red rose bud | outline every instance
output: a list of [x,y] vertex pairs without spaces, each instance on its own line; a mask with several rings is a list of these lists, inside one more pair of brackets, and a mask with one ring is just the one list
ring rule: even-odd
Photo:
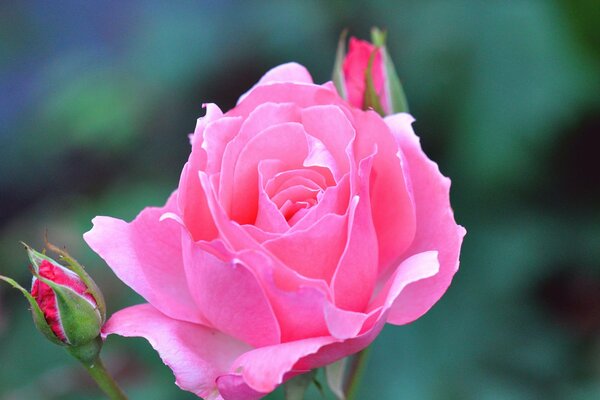
[[80,358],[95,357],[99,348],[99,338],[100,330],[105,320],[105,310],[104,299],[96,285],[80,264],[63,251],[49,244],[48,247],[57,252],[62,260],[66,262],[66,267],[44,254],[38,252],[25,245],[31,264],[31,270],[34,276],[30,293],[13,280],[0,275],[0,279],[7,282],[22,292],[30,303],[36,327],[49,339],[55,343],[68,346],[69,350],[74,349],[83,349],[83,353]]
[[373,109],[383,116],[400,112],[408,112],[406,99],[399,79],[385,45],[385,33],[374,27],[371,32],[372,43],[354,38],[350,38],[348,52],[345,51],[346,41],[346,32],[342,33],[338,46],[333,76],[333,80],[341,96],[353,106],[362,109]]
[[[63,267],[46,260],[43,260],[38,268],[38,275],[61,286],[59,290],[70,289],[82,298],[87,301],[94,310],[94,321],[101,319],[94,297],[89,293],[87,293],[87,287],[76,274]],[[57,299],[57,295],[52,287],[40,280],[34,277],[32,285],[31,294],[36,300],[44,315],[45,319],[56,336],[62,341],[66,343],[70,343],[65,332],[65,327],[61,324],[62,318],[59,308]]]

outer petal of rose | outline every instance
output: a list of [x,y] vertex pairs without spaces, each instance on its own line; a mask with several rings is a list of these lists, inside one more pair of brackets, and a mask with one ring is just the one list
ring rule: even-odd
[[[408,290],[411,284],[416,285],[421,282],[436,275],[439,271],[440,267],[437,251],[426,251],[412,256],[401,262],[396,268],[372,301],[369,305],[368,310],[370,314],[379,309],[384,310],[392,308],[391,313],[401,305],[397,304],[399,297],[404,290]],[[411,307],[411,303],[402,306]]]
[[252,91],[255,87],[262,86],[275,82],[288,82],[312,84],[313,82],[311,75],[305,67],[295,62],[291,62],[289,63],[283,64],[273,68],[264,75],[254,87],[240,97],[238,104],[244,100]]
[[212,326],[224,333],[257,347],[278,343],[280,339],[280,330],[279,325],[263,289],[253,273],[245,265],[235,260],[223,260],[219,257],[203,249],[187,236],[182,238],[183,244],[184,263],[191,292],[202,313]]
[[240,370],[246,384],[251,388],[259,392],[267,393],[275,389],[283,380],[285,374],[292,370],[297,361],[303,357],[318,352],[321,347],[331,343],[337,342],[339,340],[332,337],[314,337],[255,349],[243,354],[235,360],[232,366],[232,370],[236,371]]
[[[256,400],[264,397],[266,393],[257,392],[248,386],[245,382],[242,375],[234,373],[220,376],[217,380],[217,384],[220,392],[224,400]],[[283,378],[284,382],[300,374],[309,372],[310,371],[298,370],[294,370],[286,374]]]
[[441,174],[437,165],[426,157],[421,148],[418,137],[414,133],[410,124],[415,120],[408,114],[395,114],[385,119],[397,140],[406,159],[411,176],[417,217],[417,228],[414,240],[406,254],[414,254],[436,249],[439,253],[440,272],[434,276],[410,286],[398,298],[390,311],[388,322],[395,324],[405,324],[418,318],[433,306],[445,292],[458,268],[461,243],[466,232],[464,228],[456,224],[449,200],[450,180]]
[[204,139],[203,133],[206,126],[210,123],[219,119],[223,116],[223,112],[221,110],[216,104],[212,103],[206,103],[202,105],[206,110],[206,114],[202,117],[198,118],[194,132],[190,137],[192,146],[196,143],[200,144]]
[[313,286],[309,286],[305,280],[294,275],[287,275],[285,283],[289,287],[281,287],[274,277],[273,271],[272,260],[263,253],[254,251],[241,251],[237,256],[245,263],[256,272],[276,314],[281,328],[282,342],[286,342],[313,337],[330,335],[337,339],[345,339],[356,336],[361,330],[369,315],[343,310],[334,305],[325,288]]
[[84,239],[93,250],[103,258],[119,278],[159,310],[170,317],[193,322],[202,322],[202,317],[189,292],[184,269],[181,250],[181,225],[170,219],[160,220],[162,214],[175,210],[175,192],[163,208],[146,208],[130,223],[118,219],[100,216],[93,219],[93,228],[84,235]]
[[[395,301],[404,291],[437,273],[439,265],[437,261],[437,252],[426,252],[414,256],[404,261],[396,270],[385,289],[379,296],[378,306],[370,311],[367,318],[363,323],[363,328],[360,334],[347,340],[334,343],[325,346],[317,352],[302,359],[293,367],[297,369],[311,369],[327,365],[344,357],[362,350],[372,342],[381,330]],[[347,320],[353,319],[360,322],[357,314]]]
[[413,240],[416,228],[416,221],[414,204],[411,196],[409,175],[404,169],[403,161],[397,154],[398,146],[390,130],[378,115],[373,111],[356,111],[354,116],[357,133],[354,148],[356,160],[359,160],[371,155],[375,146],[377,151],[372,168],[370,193],[374,225],[378,235],[380,274],[393,265],[406,250]]
[[237,370],[241,367],[241,374],[249,388],[255,391],[266,393],[271,391],[284,380],[285,374],[293,370],[308,370],[326,365],[365,348],[373,341],[382,328],[388,316],[389,308],[393,305],[395,298],[412,285],[418,284],[421,280],[433,276],[438,270],[436,252],[427,252],[408,259],[398,268],[390,282],[379,306],[370,313],[367,320],[358,313],[351,313],[347,315],[330,315],[331,318],[344,317],[338,328],[345,329],[350,329],[354,323],[363,323],[368,326],[357,335],[346,340],[332,337],[314,337],[255,349],[241,355],[233,364],[232,369]]
[[144,337],[159,354],[164,363],[172,369],[176,378],[176,384],[181,388],[192,392],[206,399],[218,399],[219,395],[216,386],[216,380],[221,375],[227,374],[233,361],[242,354],[251,349],[248,345],[217,331],[201,325],[181,321],[170,318],[161,313],[149,304],[143,304],[121,310],[114,314],[103,327],[103,337],[112,334],[116,334],[127,337]]
[[292,103],[301,108],[307,107],[320,104],[340,105],[345,106],[346,103],[340,98],[334,87],[326,85],[322,86],[304,83],[277,82],[273,82],[266,85],[261,85],[257,86],[249,92],[247,96],[242,99],[235,108],[229,111],[226,115],[247,117],[250,113],[262,104],[267,103]]
[[195,240],[210,240],[217,236],[217,231],[210,213],[207,203],[206,196],[197,177],[197,171],[204,169],[206,162],[206,153],[199,145],[195,145],[190,156],[188,161],[183,168],[180,178],[178,193],[178,200],[179,212],[175,214],[180,216],[181,220]]

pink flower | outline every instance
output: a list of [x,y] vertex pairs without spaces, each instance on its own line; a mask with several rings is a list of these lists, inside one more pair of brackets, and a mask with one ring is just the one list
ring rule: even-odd
[[93,229],[83,236],[89,245],[107,262],[119,277],[149,302],[118,311],[106,324],[102,333],[145,337],[175,373],[179,387],[209,399],[258,399],[290,377],[333,362],[369,346],[386,322],[399,325],[414,321],[430,309],[446,290],[456,270],[464,229],[455,223],[449,200],[449,181],[423,153],[411,126],[413,117],[401,113],[382,119],[376,112],[356,109],[340,98],[332,84],[315,85],[305,67],[292,63],[273,68],[227,114],[211,103],[191,137],[192,151],[181,175],[179,186],[162,208],[146,208],[130,223],[110,217],[95,217]]
[[348,52],[343,62],[343,68],[344,82],[347,93],[347,100],[353,106],[361,109],[365,109],[366,72],[368,68],[371,57],[373,57],[371,74],[372,74],[375,92],[381,101],[385,114],[390,114],[389,95],[386,91],[385,85],[385,71],[381,49],[366,41],[361,40],[351,37],[349,43],[349,47]]

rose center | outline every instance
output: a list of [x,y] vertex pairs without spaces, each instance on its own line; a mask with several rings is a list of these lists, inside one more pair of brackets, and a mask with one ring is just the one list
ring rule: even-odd
[[276,174],[267,184],[265,190],[270,199],[276,206],[281,214],[286,220],[291,227],[293,225],[305,215],[311,207],[317,204],[325,188],[326,184],[324,178],[318,173],[309,169],[287,171]]

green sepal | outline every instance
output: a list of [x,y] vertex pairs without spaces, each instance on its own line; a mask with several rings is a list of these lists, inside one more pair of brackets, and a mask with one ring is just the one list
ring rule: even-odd
[[4,276],[0,275],[0,279],[6,282],[22,293],[28,301],[30,305],[33,317],[34,323],[37,329],[49,340],[54,343],[58,345],[64,346],[65,344],[54,334],[46,320],[42,311],[34,297],[25,289],[12,279]]
[[52,289],[56,297],[56,303],[62,327],[69,345],[76,346],[84,344],[94,339],[99,336],[102,325],[101,317],[97,309],[93,306],[81,295],[77,293],[69,287],[58,284],[41,276],[34,272],[37,279],[46,284]]
[[371,28],[371,41],[374,46],[379,47],[385,47],[387,32],[383,31],[376,27]]
[[336,57],[334,65],[333,74],[332,80],[340,96],[345,100],[347,100],[347,94],[343,70],[343,65],[344,59],[346,55],[346,41],[348,30],[344,29],[341,33],[338,42],[336,53]]
[[28,256],[33,268],[37,272],[39,271],[39,267],[43,260],[48,261],[56,265],[60,265],[53,259],[49,257],[42,253],[38,252],[22,241],[21,243],[25,248],[27,252]]
[[368,65],[365,71],[365,87],[364,100],[363,104],[365,109],[371,108],[382,116],[386,116],[375,87],[372,73],[373,65],[374,61],[377,50],[372,52],[372,53],[369,59]]
[[386,78],[385,81],[386,88],[385,92],[389,96],[388,101],[391,113],[409,112],[408,102],[400,80],[398,77],[395,67],[385,45],[386,39],[386,32],[382,31],[377,28],[372,28],[371,33],[371,37],[373,44],[381,49]]
[[106,303],[101,291],[95,282],[85,270],[83,266],[66,251],[46,241],[46,247],[52,251],[58,254],[60,259],[66,263],[67,263],[66,267],[77,274],[82,281],[86,286],[88,291],[94,298],[101,316],[103,325],[106,320]]
[[303,374],[296,376],[285,383],[284,386],[285,400],[303,400],[306,391],[308,387],[314,380],[317,370],[315,369]]
[[344,358],[334,363],[330,364],[325,367],[325,373],[327,382],[330,389],[334,394],[338,400],[345,400],[346,398],[344,391],[344,381],[346,369],[348,362],[348,358]]

